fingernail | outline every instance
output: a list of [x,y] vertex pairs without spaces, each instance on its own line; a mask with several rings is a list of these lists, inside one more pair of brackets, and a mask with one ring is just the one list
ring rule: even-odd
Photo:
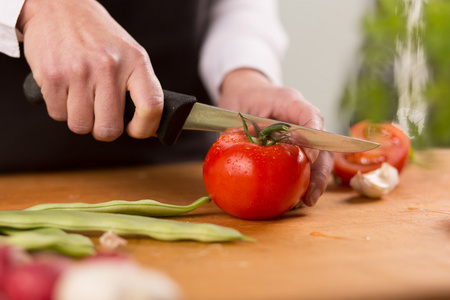
[[301,199],[292,209],[292,210],[296,210],[301,208],[305,206],[305,205]]
[[316,159],[317,159],[319,154],[319,150],[307,148],[305,148],[303,149],[306,155],[311,163],[314,163]]
[[322,194],[321,190],[317,189],[315,189],[310,195],[310,205],[313,206],[315,205]]

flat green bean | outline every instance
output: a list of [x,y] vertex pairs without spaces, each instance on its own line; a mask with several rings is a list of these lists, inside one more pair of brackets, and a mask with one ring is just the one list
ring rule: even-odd
[[116,213],[157,217],[169,217],[184,214],[192,211],[204,204],[211,201],[210,197],[201,197],[189,205],[184,206],[167,204],[148,199],[135,201],[115,200],[106,202],[89,204],[87,203],[50,203],[40,204],[24,209],[28,211],[56,210],[79,211],[91,212],[110,213]]
[[111,230],[119,235],[143,235],[154,239],[166,241],[187,240],[193,240],[203,242],[223,242],[237,240],[251,241],[252,239],[243,235],[238,231],[234,229],[206,223],[193,223],[139,216],[118,214],[104,213],[99,214],[91,212],[55,210],[49,211],[13,210],[7,211],[0,211],[0,227],[23,229],[41,228],[42,227],[57,228],[68,231],[80,232],[101,231],[105,232]]
[[46,250],[50,250],[70,256],[75,257],[83,257],[95,254],[94,243],[87,237],[79,234],[71,233],[67,233],[60,229],[56,228],[39,228],[27,230],[10,229],[0,228],[0,232],[7,235],[6,237],[2,237],[2,242],[11,245],[17,246],[29,251]]

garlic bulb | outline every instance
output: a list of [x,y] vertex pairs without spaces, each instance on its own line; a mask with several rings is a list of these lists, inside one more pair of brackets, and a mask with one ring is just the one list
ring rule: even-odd
[[381,167],[373,171],[367,173],[361,174],[359,171],[350,181],[350,186],[363,195],[370,198],[380,198],[384,194],[386,194],[393,190],[399,183],[399,177],[398,170],[394,167],[387,163],[383,163]]

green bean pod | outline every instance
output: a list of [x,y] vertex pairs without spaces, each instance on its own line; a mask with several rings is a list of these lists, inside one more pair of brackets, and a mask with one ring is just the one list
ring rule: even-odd
[[40,227],[58,228],[63,230],[77,232],[106,231],[111,230],[119,235],[143,235],[154,239],[166,241],[187,240],[193,240],[203,242],[223,242],[237,240],[251,241],[252,239],[243,235],[238,231],[234,229],[206,223],[192,223],[148,217],[118,214],[104,213],[100,214],[91,212],[55,210],[49,211],[11,210],[9,211],[0,211],[0,227],[23,229],[42,228]]
[[50,203],[40,204],[24,209],[30,211],[56,210],[77,211],[108,213],[116,213],[147,216],[154,217],[172,217],[190,212],[196,209],[202,205],[211,201],[210,197],[201,197],[192,203],[184,206],[167,204],[148,199],[135,201],[115,200],[106,202],[89,204],[90,203]]
[[5,244],[17,246],[29,251],[44,250],[50,250],[70,256],[75,257],[83,257],[95,254],[95,250],[93,242],[87,237],[79,234],[71,233],[67,233],[60,229],[56,228],[39,228],[28,230],[8,229],[0,228],[0,232],[7,235],[6,237],[2,237],[1,241],[5,243]]

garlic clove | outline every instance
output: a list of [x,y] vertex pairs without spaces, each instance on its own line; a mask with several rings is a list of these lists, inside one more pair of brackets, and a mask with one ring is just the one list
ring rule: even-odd
[[359,171],[350,181],[350,186],[364,196],[371,198],[380,198],[381,196],[390,192],[398,185],[399,181],[399,174],[397,169],[388,163],[383,163],[381,167],[373,171],[367,173],[361,174]]

